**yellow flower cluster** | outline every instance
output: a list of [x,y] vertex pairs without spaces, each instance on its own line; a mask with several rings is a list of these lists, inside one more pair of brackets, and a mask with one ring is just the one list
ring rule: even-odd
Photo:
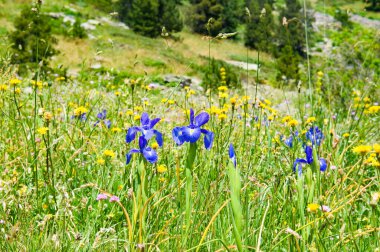
[[46,82],[31,80],[31,82],[32,86],[36,88],[41,89],[45,86],[47,86],[47,83]]
[[111,150],[106,150],[103,152],[104,156],[111,158],[114,158],[116,154]]
[[308,203],[307,210],[307,211],[313,213],[317,212],[318,209],[320,209],[320,205],[315,203],[310,203],[309,205]]
[[159,173],[163,173],[167,171],[167,167],[166,166],[161,164],[162,165],[158,165],[157,168],[157,172]]
[[310,124],[316,121],[316,117],[310,117],[306,120],[305,124]]
[[16,78],[12,78],[9,82],[11,86],[15,86],[21,83],[21,80],[20,80]]
[[83,106],[80,106],[75,109],[74,110],[74,115],[76,116],[80,116],[88,112],[88,109],[87,108]]
[[38,128],[37,131],[40,135],[45,135],[49,129],[48,127],[40,127],[42,128]]
[[370,152],[371,152],[372,148],[370,145],[361,145],[357,146],[353,148],[353,152],[357,154],[364,155]]
[[43,117],[45,121],[51,121],[53,117],[53,113],[46,111],[43,113]]
[[8,86],[4,84],[1,84],[0,87],[0,91],[6,91],[8,88]]
[[287,124],[290,127],[294,127],[298,125],[299,123],[295,118],[294,120],[291,116],[287,115],[289,116],[285,116],[282,120],[282,122]]
[[322,85],[322,81],[324,74],[322,71],[318,71],[317,74],[316,90],[316,92],[320,92],[321,90]]
[[380,167],[380,163],[379,158],[378,160],[375,153],[373,153],[363,162],[367,165],[375,167]]

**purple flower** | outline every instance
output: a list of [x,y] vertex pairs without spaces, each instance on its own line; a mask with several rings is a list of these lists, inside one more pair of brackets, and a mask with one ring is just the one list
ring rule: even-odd
[[102,120],[108,129],[109,128],[111,127],[111,121],[107,119],[106,120],[107,111],[105,110],[101,111],[103,112],[98,113],[97,118],[100,119],[100,120],[99,120],[93,125],[95,126],[99,124],[100,122],[101,119]]
[[141,120],[141,126],[136,126],[129,128],[126,137],[126,142],[129,143],[133,141],[135,139],[137,132],[141,132],[146,141],[149,141],[154,135],[156,136],[156,140],[160,148],[163,144],[163,138],[162,134],[158,131],[152,128],[161,120],[160,118],[156,118],[151,120],[149,119],[149,115],[145,112],[144,112],[141,117],[140,122]]
[[157,162],[158,158],[156,151],[150,147],[147,147],[147,140],[143,137],[145,136],[140,136],[139,139],[139,149],[131,149],[127,155],[126,156],[126,164],[129,164],[131,160],[132,156],[132,154],[137,153],[138,153],[142,154],[147,161],[151,163],[153,163]]
[[176,127],[172,130],[172,134],[173,138],[177,145],[181,145],[185,142],[196,143],[202,134],[204,134],[204,144],[206,149],[211,149],[214,137],[214,133],[205,129],[200,128],[209,121],[209,114],[205,112],[201,113],[194,118],[194,113],[193,109],[190,109],[190,123],[188,126],[180,127]]
[[119,197],[115,196],[111,196],[109,200],[111,202],[119,202],[120,201]]
[[[305,149],[306,159],[299,159],[301,158],[296,159],[296,160],[293,165],[293,172],[296,172],[297,169],[299,175],[303,174],[302,173],[302,165],[305,164],[309,164],[309,165],[313,163],[312,151],[312,147],[310,146],[306,146]],[[327,168],[327,163],[325,159],[323,158],[319,158],[320,171],[324,172]]]
[[233,163],[236,168],[236,162],[237,164],[235,152],[233,147],[232,142],[229,147],[229,157]]
[[318,127],[314,127],[314,126],[310,128],[308,132],[306,132],[306,138],[311,141],[312,145],[316,145],[315,144],[319,146],[321,142],[324,138],[324,136],[320,129]]
[[99,193],[96,199],[96,200],[100,201],[101,200],[105,200],[109,197],[107,195],[100,193],[100,195]]

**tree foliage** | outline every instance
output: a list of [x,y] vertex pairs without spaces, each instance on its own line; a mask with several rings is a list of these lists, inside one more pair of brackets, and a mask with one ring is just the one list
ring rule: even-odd
[[169,32],[176,32],[181,31],[183,27],[183,23],[177,5],[179,0],[121,0],[119,4],[119,16],[121,20],[127,24],[136,32],[145,36],[152,37],[156,37],[160,35],[163,27]]
[[9,35],[9,38],[12,43],[12,48],[14,52],[12,59],[12,64],[20,64],[21,69],[29,65],[35,68],[39,63],[43,70],[47,70],[48,68],[49,59],[58,52],[53,46],[57,41],[52,35],[51,28],[48,17],[40,12],[41,7],[41,3],[25,7],[15,21],[14,26],[16,30]]

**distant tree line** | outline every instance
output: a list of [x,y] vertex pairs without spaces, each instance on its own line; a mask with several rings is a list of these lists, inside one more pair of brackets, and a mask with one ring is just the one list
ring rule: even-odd
[[[162,0],[85,0],[99,8],[105,8],[109,2],[108,10],[115,10],[120,20],[130,26],[133,31],[142,35],[154,38],[161,35],[165,26],[165,33],[171,34],[183,30],[185,19],[188,26],[193,32],[214,37],[221,33],[230,33],[245,30],[238,38],[244,37],[244,42],[247,47],[271,54],[277,58],[277,68],[279,72],[279,78],[285,76],[289,79],[299,80],[299,65],[306,55],[305,48],[305,20],[299,0],[285,0],[285,6],[280,8],[274,4],[276,0]],[[55,42],[47,17],[39,12],[40,4],[32,8],[29,6],[25,8],[15,22],[16,31],[10,34],[10,38],[13,43],[14,54],[13,61],[18,64],[24,62],[39,63],[47,66],[47,60],[57,52],[53,47]],[[273,15],[274,9],[279,14]]]

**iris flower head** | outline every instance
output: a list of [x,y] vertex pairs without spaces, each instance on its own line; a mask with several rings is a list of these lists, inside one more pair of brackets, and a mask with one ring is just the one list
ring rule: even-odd
[[[301,158],[296,159],[296,160],[293,165],[293,172],[295,172],[297,171],[300,176],[302,173],[302,166],[306,164],[310,164],[309,165],[313,163],[312,147],[310,146],[306,146],[305,149],[306,159],[299,159]],[[323,158],[319,158],[320,171],[322,172],[326,171],[327,167],[327,163],[325,159]]]
[[181,145],[185,142],[196,143],[203,133],[204,137],[204,144],[206,149],[211,149],[214,138],[214,133],[205,129],[200,128],[208,122],[210,117],[208,113],[202,112],[194,117],[194,113],[193,109],[190,109],[190,123],[188,126],[180,127],[175,127],[172,132],[173,138],[177,145]]
[[229,147],[229,157],[233,163],[236,168],[236,164],[237,160],[236,162],[236,157],[234,149],[232,143],[231,143]]
[[149,162],[153,164],[153,163],[157,162],[158,158],[158,156],[156,152],[153,148],[147,146],[148,144],[148,143],[144,136],[140,136],[139,139],[139,149],[131,149],[127,155],[126,156],[126,164],[129,164],[131,160],[132,156],[132,154],[137,153],[138,153],[142,154],[145,159]]
[[306,138],[311,141],[312,145],[317,145],[319,146],[321,142],[324,138],[324,136],[321,130],[316,126],[314,127],[313,125],[306,133]]
[[163,138],[162,133],[157,130],[154,129],[154,126],[161,120],[160,118],[156,118],[151,120],[150,121],[149,116],[145,111],[140,118],[141,126],[135,126],[128,129],[126,137],[126,142],[129,143],[133,141],[135,139],[137,132],[140,132],[146,141],[148,141],[154,136],[156,137],[156,141],[161,148],[163,144]]
[[108,129],[109,128],[111,127],[111,121],[107,119],[106,120],[107,115],[107,111],[104,109],[103,111],[97,114],[98,121],[97,119],[97,122],[93,125],[96,126],[102,121],[100,120],[102,120]]

